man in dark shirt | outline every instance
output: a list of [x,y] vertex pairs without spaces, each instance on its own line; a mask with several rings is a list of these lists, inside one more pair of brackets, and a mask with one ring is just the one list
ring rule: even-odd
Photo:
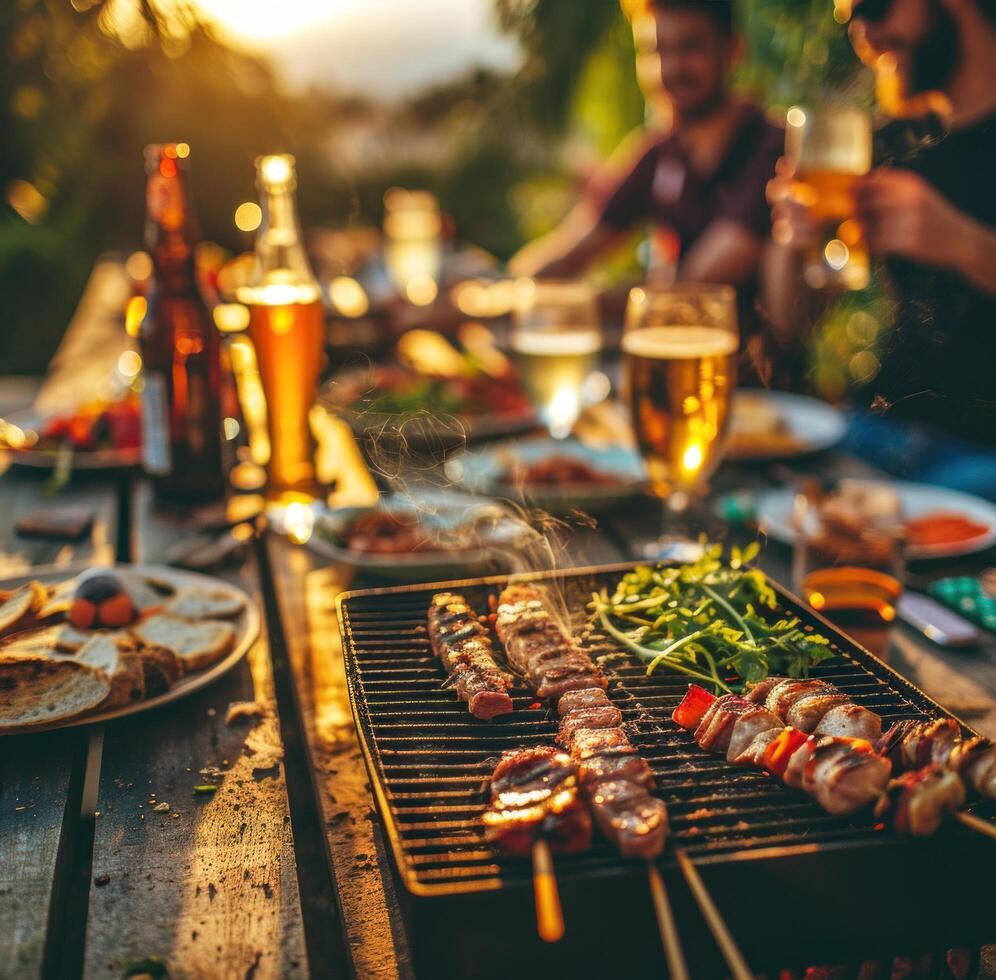
[[[903,476],[961,487],[996,499],[996,302],[996,0],[855,0],[851,31],[876,50],[895,57],[904,96],[932,90],[942,91],[951,104],[950,133],[941,139],[872,172],[855,187],[855,207],[871,252],[883,262],[895,303],[894,325],[882,349],[881,368],[862,396],[870,413],[857,416],[850,447]],[[798,276],[793,266],[814,232],[806,207],[793,198],[788,173],[772,183],[775,261],[766,263],[765,300],[771,320],[787,334],[799,331]]]
[[525,247],[510,263],[515,273],[558,277],[575,275],[620,238],[621,233],[642,221],[656,226],[658,248],[664,242],[665,264],[673,264],[678,278],[752,286],[771,218],[763,194],[783,144],[782,131],[766,122],[759,109],[738,99],[729,89],[729,74],[742,46],[734,30],[732,0],[651,0],[649,5],[654,15],[661,80],[672,110],[674,126],[666,136],[646,142],[623,176],[602,174],[565,222],[550,235]]

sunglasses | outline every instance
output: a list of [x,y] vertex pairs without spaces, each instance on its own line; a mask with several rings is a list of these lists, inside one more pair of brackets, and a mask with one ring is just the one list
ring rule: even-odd
[[877,24],[887,17],[895,0],[854,0],[851,15],[852,20],[861,20],[867,23]]

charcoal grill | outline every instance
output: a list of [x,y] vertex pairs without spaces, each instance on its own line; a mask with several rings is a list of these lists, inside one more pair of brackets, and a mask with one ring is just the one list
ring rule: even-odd
[[[602,840],[584,855],[556,859],[567,929],[564,941],[551,947],[536,938],[529,862],[503,859],[485,842],[479,826],[489,773],[504,749],[552,741],[557,720],[525,687],[512,690],[516,712],[487,723],[474,719],[444,682],[445,673],[432,653],[425,625],[430,596],[444,588],[463,593],[479,612],[507,580],[494,577],[450,583],[354,591],[340,596],[338,605],[352,709],[397,877],[419,977],[564,976],[664,976],[665,968],[642,864],[624,861]],[[682,847],[693,859],[754,970],[817,963],[836,963],[992,941],[996,936],[996,844],[956,824],[925,840],[899,837],[866,817],[833,818],[801,792],[790,790],[760,771],[736,768],[700,750],[669,718],[688,686],[680,676],[661,669],[648,679],[636,658],[624,655],[606,662],[610,695],[622,712],[669,808],[672,841],[660,861],[694,977],[722,977],[724,970],[673,860],[673,848]],[[781,606],[831,639],[835,656],[812,671],[891,723],[898,719],[947,717],[943,708],[785,591],[776,588]],[[586,605],[593,591],[613,587],[631,563],[560,572],[557,578],[581,633],[587,625]],[[582,641],[592,657],[621,652],[617,644],[595,628]]]

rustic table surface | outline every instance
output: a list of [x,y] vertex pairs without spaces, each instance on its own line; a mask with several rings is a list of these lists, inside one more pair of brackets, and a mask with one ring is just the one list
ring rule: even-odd
[[[258,537],[243,564],[219,573],[254,596],[264,615],[264,631],[245,660],[216,683],[180,702],[104,725],[0,739],[0,977],[107,978],[145,972],[173,977],[411,977],[405,934],[350,713],[334,602],[339,591],[359,585],[348,571],[268,530]],[[197,514],[159,511],[136,474],[90,474],[50,497],[41,476],[0,462],[0,576],[7,579],[118,561],[157,561],[177,539],[196,533]],[[891,664],[978,730],[996,739],[996,642],[962,654],[947,652],[899,626],[890,652]],[[577,527],[569,537],[562,564],[593,564],[639,557],[637,546],[654,534],[659,516],[652,501],[601,518],[598,528]],[[89,537],[73,545],[20,538],[14,528],[22,513],[71,503],[90,508],[96,517]],[[714,482],[718,488],[771,486],[789,477],[780,469],[724,466]],[[375,491],[350,445],[343,444],[340,500],[361,500]],[[857,462],[827,453],[806,462],[807,472],[827,476],[864,472]],[[0,414],[33,399],[36,383],[0,380]],[[257,721],[225,725],[229,703],[256,699],[266,710]],[[918,570],[935,576],[996,564],[994,553]],[[770,542],[760,561],[775,577],[787,578],[789,551]],[[209,765],[224,771],[218,792],[202,798],[192,792]],[[168,813],[152,809],[165,800]]]

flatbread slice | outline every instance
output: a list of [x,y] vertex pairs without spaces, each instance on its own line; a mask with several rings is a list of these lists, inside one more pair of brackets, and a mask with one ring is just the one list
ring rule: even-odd
[[70,656],[46,656],[26,654],[0,658],[0,728],[44,724],[71,718],[84,714],[101,704],[111,691],[111,682],[103,672]]
[[111,634],[96,634],[74,655],[75,659],[103,672],[110,681],[111,689],[102,707],[115,708],[143,698],[145,690],[142,667],[136,652],[127,643],[119,645]]
[[187,671],[203,669],[220,659],[234,646],[236,634],[231,624],[217,620],[188,621],[168,614],[157,614],[140,623],[131,630],[135,636],[144,643],[166,647],[171,650],[179,657]]
[[241,612],[245,606],[245,601],[242,595],[235,591],[216,589],[204,589],[196,587],[184,587],[166,606],[163,612],[189,620],[200,620],[216,618],[230,618]]
[[11,633],[18,629],[27,627],[33,620],[33,613],[43,600],[46,593],[43,586],[36,582],[30,582],[7,594],[0,606],[0,636]]

